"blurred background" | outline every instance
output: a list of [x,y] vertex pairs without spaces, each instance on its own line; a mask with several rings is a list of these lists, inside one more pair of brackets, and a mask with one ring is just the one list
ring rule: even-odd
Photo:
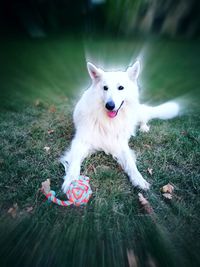
[[[75,95],[89,85],[85,64],[87,60],[106,68],[125,68],[139,58],[143,67],[144,74],[141,80],[141,86],[148,101],[153,99],[157,100],[161,97],[169,98],[198,91],[199,81],[193,78],[199,74],[199,65],[198,61],[199,55],[200,13],[200,2],[196,0],[125,0],[83,0],[71,1],[61,0],[57,1],[53,0],[22,0],[18,1],[10,0],[1,1],[0,16],[0,34],[1,42],[0,46],[1,68],[0,74],[1,82],[1,98],[8,99],[8,94],[16,99],[27,95],[27,99],[38,94],[48,98],[51,91],[53,98],[63,93],[69,96]],[[156,92],[157,96],[151,93]],[[183,80],[183,76],[188,78]]]

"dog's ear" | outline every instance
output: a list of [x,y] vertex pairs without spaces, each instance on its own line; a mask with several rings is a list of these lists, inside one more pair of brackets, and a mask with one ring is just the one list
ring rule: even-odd
[[93,80],[97,80],[100,79],[103,73],[103,70],[99,68],[98,68],[94,65],[92,63],[88,62],[87,65],[88,71],[90,75],[90,76]]
[[137,61],[130,67],[128,67],[127,71],[128,75],[131,80],[137,80],[138,77],[140,72],[140,63],[141,62]]

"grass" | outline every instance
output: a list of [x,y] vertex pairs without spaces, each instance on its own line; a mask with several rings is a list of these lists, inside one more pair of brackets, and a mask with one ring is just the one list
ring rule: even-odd
[[[200,188],[199,165],[200,158],[199,137],[200,126],[197,89],[199,87],[198,70],[199,42],[190,42],[150,41],[144,44],[142,40],[132,41],[106,40],[90,41],[84,42],[84,50],[80,39],[66,38],[52,38],[43,40],[14,40],[1,43],[1,55],[4,60],[4,68],[1,72],[1,82],[0,147],[0,211],[1,215],[0,228],[0,266],[163,266],[199,266],[200,236],[199,226],[200,220]],[[82,166],[82,172],[91,178],[92,198],[86,207],[74,207],[64,208],[48,203],[38,189],[45,179],[50,178],[54,189],[60,198],[64,198],[61,187],[64,170],[57,160],[65,148],[69,146],[74,133],[72,118],[73,103],[78,94],[89,83],[84,64],[85,53],[90,60],[103,61],[105,66],[110,66],[109,62],[119,64],[128,64],[131,57],[140,53],[143,58],[143,72],[140,82],[143,88],[143,98],[151,102],[158,102],[185,95],[192,100],[192,111],[170,121],[151,121],[151,131],[147,134],[137,133],[136,138],[131,138],[130,145],[136,151],[139,170],[152,185],[150,191],[144,194],[148,199],[154,211],[154,215],[146,214],[138,201],[138,190],[133,188],[122,170],[112,158],[102,153],[98,153],[86,159]],[[170,201],[165,200],[160,193],[160,187],[170,182],[175,186],[175,197]],[[148,167],[153,169],[152,176],[148,172]],[[50,147],[48,153],[43,147]]]

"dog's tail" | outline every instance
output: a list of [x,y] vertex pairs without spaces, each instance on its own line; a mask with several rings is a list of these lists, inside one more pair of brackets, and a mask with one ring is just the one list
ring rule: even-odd
[[139,113],[141,117],[140,120],[142,122],[147,122],[152,119],[158,118],[159,119],[164,119],[162,120],[170,119],[175,117],[179,114],[180,108],[178,104],[178,103],[171,101],[169,102],[167,102],[158,106],[152,107],[145,105],[141,105],[140,107],[140,111]]

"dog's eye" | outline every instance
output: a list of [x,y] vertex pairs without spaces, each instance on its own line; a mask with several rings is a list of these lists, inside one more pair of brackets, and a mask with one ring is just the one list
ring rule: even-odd
[[108,86],[104,86],[103,88],[106,92],[108,90]]
[[118,89],[119,90],[123,90],[125,88],[123,86],[119,86]]

